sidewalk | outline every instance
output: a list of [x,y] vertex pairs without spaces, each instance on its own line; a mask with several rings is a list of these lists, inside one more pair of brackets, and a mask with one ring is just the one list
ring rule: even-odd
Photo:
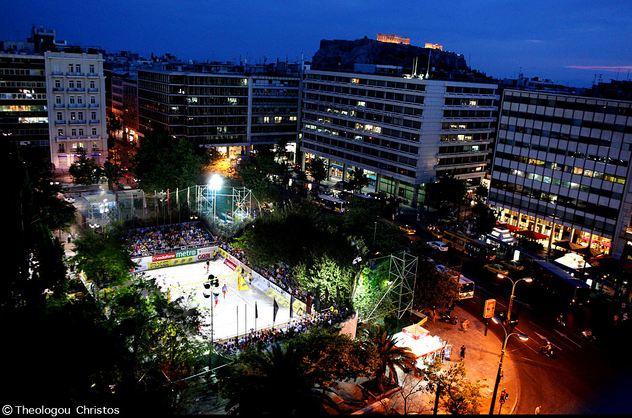
[[[489,329],[486,337],[484,333],[484,324],[481,319],[473,316],[457,305],[452,314],[458,316],[459,322],[469,318],[470,325],[468,331],[462,331],[460,325],[453,325],[437,321],[433,323],[430,319],[424,326],[432,335],[436,335],[453,346],[449,364],[460,361],[460,347],[465,344],[466,350],[464,362],[468,380],[477,381],[484,387],[481,391],[483,397],[481,413],[488,414],[501,351],[502,341]],[[505,388],[509,395],[508,401],[503,407],[501,413],[510,414],[515,411],[520,395],[520,386],[515,366],[511,357],[512,345],[515,341],[509,341],[503,363],[503,377],[499,385],[498,394]],[[495,413],[497,414],[500,405],[497,398]],[[490,320],[490,328],[496,326]]]

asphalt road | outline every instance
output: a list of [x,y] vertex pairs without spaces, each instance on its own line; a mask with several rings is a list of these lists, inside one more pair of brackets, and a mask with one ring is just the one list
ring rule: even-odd
[[[508,344],[507,354],[511,356],[517,368],[521,386],[520,398],[515,413],[522,414],[532,414],[537,406],[541,405],[541,413],[582,414],[604,412],[604,398],[613,393],[617,381],[625,378],[626,346],[622,346],[620,353],[607,352],[592,342],[568,332],[562,327],[541,317],[528,306],[515,299],[514,304],[514,312],[519,309],[520,315],[516,330],[529,336],[529,341],[523,342],[513,336]],[[497,299],[496,312],[507,312],[507,299],[504,287],[478,281],[475,298],[460,303],[469,312],[481,318],[484,300],[488,298]],[[555,357],[551,359],[541,354],[539,350],[547,339],[554,345]],[[501,327],[490,322],[490,331],[504,336]],[[627,403],[628,410],[632,409]]]

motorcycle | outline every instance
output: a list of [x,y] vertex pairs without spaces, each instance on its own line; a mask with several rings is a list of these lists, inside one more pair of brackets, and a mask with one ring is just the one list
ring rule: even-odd
[[540,349],[540,354],[541,354],[551,359],[555,357],[554,351],[552,346],[549,344],[545,345],[543,345]]
[[439,319],[442,322],[448,323],[453,325],[457,325],[458,323],[458,319],[456,316],[452,316],[448,313],[442,313]]

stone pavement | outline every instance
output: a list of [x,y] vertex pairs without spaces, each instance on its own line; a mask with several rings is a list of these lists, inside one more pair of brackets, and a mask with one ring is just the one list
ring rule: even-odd
[[[472,381],[477,381],[484,386],[482,390],[483,398],[481,410],[484,415],[488,413],[499,361],[502,342],[490,328],[501,326],[493,324],[490,320],[490,327],[486,337],[484,333],[484,324],[481,319],[474,316],[457,306],[452,314],[458,316],[459,322],[469,318],[470,325],[467,331],[462,331],[460,325],[451,325],[438,320],[434,323],[430,320],[423,325],[429,330],[431,335],[435,335],[452,345],[451,361],[446,363],[451,364],[460,360],[460,347],[465,344],[466,350],[464,361],[467,378]],[[508,401],[504,404],[501,412],[506,415],[514,412],[520,396],[520,390],[519,379],[512,358],[512,347],[516,344],[522,344],[513,336],[508,343],[503,363],[503,377],[499,386],[499,394],[505,387],[509,395]],[[495,411],[497,415],[499,406],[498,397]]]

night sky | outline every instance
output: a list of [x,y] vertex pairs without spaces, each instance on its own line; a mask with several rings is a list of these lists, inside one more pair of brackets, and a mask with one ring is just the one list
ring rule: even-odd
[[[447,50],[462,53],[473,67],[497,77],[515,77],[521,68],[526,75],[537,75],[576,85],[590,85],[596,72],[606,81],[611,78],[632,79],[632,1],[628,0],[387,0],[239,0],[0,0],[0,39],[21,39],[27,36],[32,23],[57,29],[58,38],[82,45],[98,45],[110,50],[127,49],[145,54],[170,52],[185,59],[246,59],[259,62],[264,58],[298,60],[302,52],[308,60],[317,49],[321,39],[354,39],[366,36],[373,38],[377,32],[394,33],[410,37],[414,45],[429,41],[443,44]],[[619,69],[573,69],[568,66],[601,67],[619,67]]]

